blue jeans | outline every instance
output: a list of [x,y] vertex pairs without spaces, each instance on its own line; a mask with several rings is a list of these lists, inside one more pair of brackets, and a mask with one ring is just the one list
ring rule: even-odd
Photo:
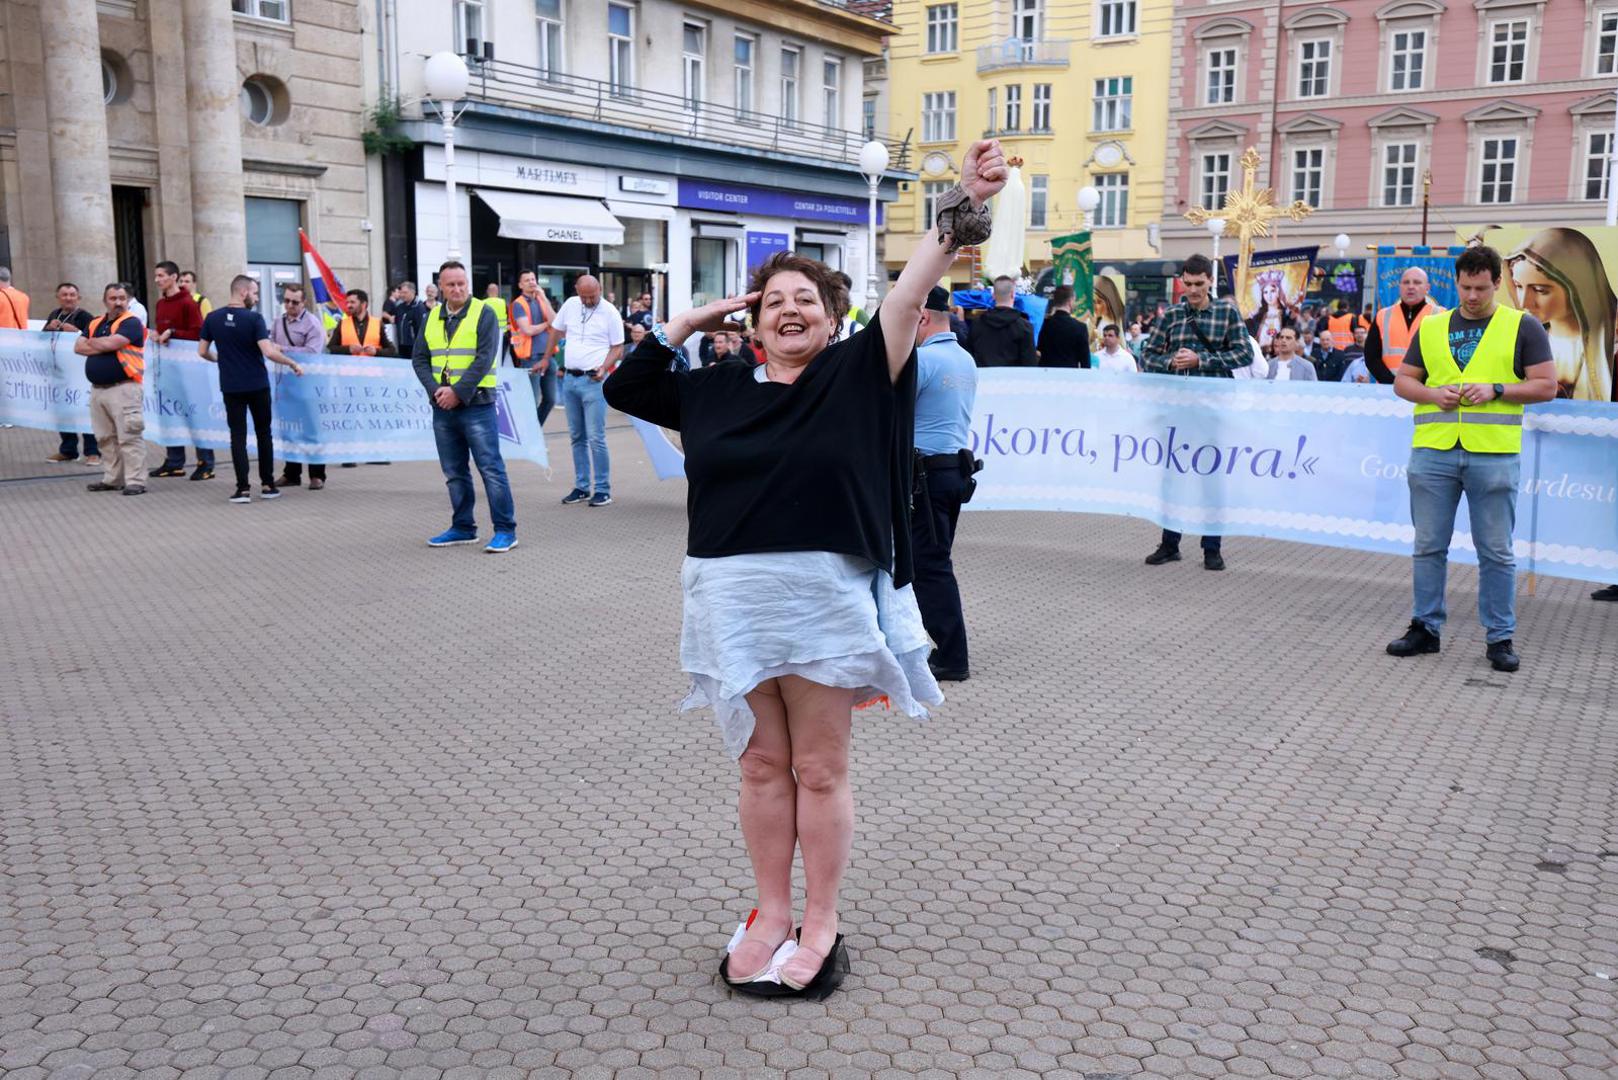
[[[1221,553],[1222,540],[1221,536],[1209,536],[1205,535],[1200,539],[1201,547],[1205,554],[1217,554]],[[1182,533],[1164,528],[1162,535],[1162,544],[1178,551],[1182,538]]]
[[[606,407],[602,383],[587,376],[563,375],[562,396],[568,424],[575,471],[575,489],[601,495],[610,495],[609,462],[605,435]],[[595,478],[593,489],[591,482],[592,470]]]
[[[64,456],[74,458],[79,457],[79,443],[80,437],[78,433],[65,431],[60,433],[59,453]],[[99,456],[99,448],[94,433],[83,433],[84,456]]]
[[555,406],[557,394],[557,365],[554,357],[543,375],[530,370],[529,375],[537,406],[539,424],[543,427],[546,419]]
[[1472,539],[1479,561],[1479,616],[1489,644],[1513,638],[1515,631],[1515,568],[1512,541],[1520,473],[1520,455],[1469,452],[1458,446],[1448,450],[1413,448],[1408,471],[1411,512],[1415,533],[1413,558],[1414,618],[1437,636],[1446,619],[1445,597],[1447,558],[1460,499],[1464,491],[1469,506]]
[[515,532],[513,497],[500,450],[496,406],[491,404],[465,405],[449,410],[433,407],[434,432],[440,461],[452,502],[452,528],[476,534],[475,512],[476,498],[468,457],[475,463],[482,477],[495,532]]
[[[185,446],[168,446],[166,450],[164,468],[183,468],[185,464]],[[213,469],[216,463],[215,450],[198,447],[195,450],[198,465]]]

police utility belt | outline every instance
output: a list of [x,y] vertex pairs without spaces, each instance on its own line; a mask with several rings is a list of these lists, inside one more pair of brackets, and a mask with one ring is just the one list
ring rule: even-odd
[[974,474],[983,468],[983,462],[975,458],[971,450],[963,449],[953,454],[927,455],[914,450],[913,487],[911,505],[913,513],[919,504],[923,511],[930,535],[936,543],[937,537],[930,488],[927,481],[927,473],[954,470],[959,470],[965,482],[961,503],[965,504],[971,500],[977,485]]

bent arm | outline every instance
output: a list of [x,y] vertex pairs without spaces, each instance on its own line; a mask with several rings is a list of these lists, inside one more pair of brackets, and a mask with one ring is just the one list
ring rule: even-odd
[[679,379],[690,378],[688,372],[670,370],[670,360],[676,355],[649,334],[613,371],[602,384],[605,401],[615,409],[651,423],[677,430],[681,427]]
[[1394,379],[1394,390],[1397,396],[1415,404],[1436,404],[1433,391],[1425,385],[1426,372],[1424,368],[1405,363],[1401,366]]
[[1554,360],[1528,365],[1524,373],[1525,377],[1522,382],[1504,385],[1502,400],[1518,404],[1528,404],[1548,402],[1557,396],[1559,387]]
[[116,334],[97,338],[82,337],[76,340],[74,344],[75,353],[86,356],[112,352],[128,347],[130,343],[128,338],[122,335]]
[[267,338],[259,341],[258,346],[262,355],[275,363],[290,367],[297,367],[296,363],[285,354],[280,347],[271,340]]

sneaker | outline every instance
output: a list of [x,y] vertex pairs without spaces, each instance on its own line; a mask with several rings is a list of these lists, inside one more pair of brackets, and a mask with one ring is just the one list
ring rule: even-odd
[[1590,598],[1595,601],[1618,602],[1618,584],[1606,586],[1591,593]]
[[1181,557],[1178,548],[1167,545],[1160,545],[1153,553],[1146,557],[1145,564],[1152,566],[1161,565],[1168,562],[1180,561]]
[[576,488],[561,500],[561,505],[572,505],[586,502],[590,497],[589,493]]
[[603,507],[611,505],[613,501],[610,494],[602,493],[597,493],[591,497],[588,503],[589,507]]
[[1406,657],[1423,654],[1440,652],[1440,638],[1431,632],[1418,620],[1413,619],[1407,631],[1403,637],[1388,644],[1386,650],[1389,655],[1400,657]]
[[185,473],[183,466],[173,466],[165,464],[151,470],[148,475],[153,478],[183,477]]
[[68,455],[59,452],[48,456],[45,460],[51,463],[63,463],[76,460],[78,455]]
[[99,481],[88,484],[86,490],[92,492],[101,492],[121,490],[123,485],[110,484]]
[[[209,480],[215,478],[215,472],[213,468],[209,466],[199,464],[188,478],[192,481],[196,481]],[[181,470],[173,475],[179,475],[184,472],[182,468]]]
[[292,478],[284,473],[277,481],[277,486],[282,487],[298,487],[302,485],[302,478]]
[[246,504],[251,502],[251,495],[249,489],[245,488],[239,488],[230,497],[228,501],[233,504]]
[[475,531],[463,531],[453,527],[431,538],[427,542],[428,546],[437,547],[455,546],[476,543],[478,538]]
[[1222,571],[1226,568],[1221,552],[1204,551],[1204,565],[1206,570],[1213,571]]
[[278,487],[273,485],[261,485],[261,498],[268,500],[281,497],[281,493]]
[[1514,649],[1512,639],[1505,639],[1487,645],[1486,655],[1494,670],[1502,672],[1516,672],[1520,665],[1520,660]]
[[83,464],[87,467],[92,467],[99,466],[102,460],[100,455],[88,455],[83,458]]
[[127,496],[135,496],[144,494],[146,490],[145,486],[137,485],[132,486],[126,485],[122,491],[122,495]]
[[518,546],[518,539],[514,533],[497,531],[493,536],[490,542],[484,549],[486,553],[505,553]]

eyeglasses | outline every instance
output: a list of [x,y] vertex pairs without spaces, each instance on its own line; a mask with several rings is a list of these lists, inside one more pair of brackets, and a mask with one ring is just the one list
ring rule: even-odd
[[293,298],[284,298],[283,301],[284,305],[294,306],[298,306],[302,304],[301,300]]

